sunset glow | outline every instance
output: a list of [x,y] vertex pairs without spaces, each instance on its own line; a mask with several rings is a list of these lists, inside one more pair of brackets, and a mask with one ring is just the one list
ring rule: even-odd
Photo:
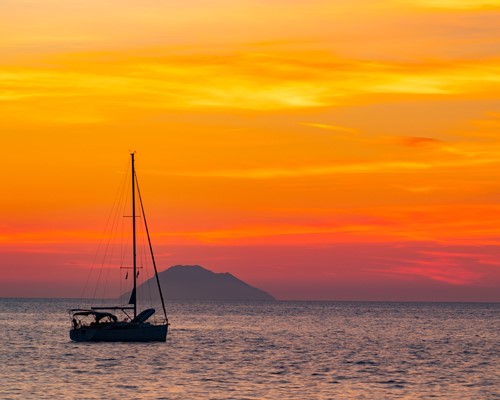
[[126,170],[130,150],[137,150],[137,168],[161,270],[175,264],[199,264],[218,273],[227,271],[284,299],[500,301],[500,1],[456,0],[212,1],[112,1],[9,0],[0,2],[0,112],[2,191],[0,198],[0,252],[2,273],[0,296],[77,296],[102,234],[111,203]]

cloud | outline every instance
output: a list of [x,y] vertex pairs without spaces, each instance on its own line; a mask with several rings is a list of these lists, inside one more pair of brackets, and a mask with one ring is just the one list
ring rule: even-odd
[[427,193],[432,191],[436,189],[434,187],[426,186],[413,186],[411,187],[403,187],[403,190],[405,190],[412,193]]
[[407,258],[394,257],[392,258],[381,257],[378,261],[374,260],[375,262],[385,266],[372,270],[376,272],[391,275],[398,275],[412,277],[423,277],[452,285],[470,285],[479,282],[485,272],[481,267],[490,265],[481,261],[482,259],[487,258],[488,254],[479,247],[468,247],[466,252],[458,247],[461,251],[447,249],[434,242],[431,246],[425,245],[418,245],[412,244],[405,250]]
[[343,126],[325,124],[321,123],[309,123],[303,122],[305,123],[301,123],[301,125],[315,128],[319,129],[326,130],[343,133],[357,133],[359,132],[355,129]]
[[[292,55],[243,53],[221,54],[209,57],[203,55],[144,58],[123,54],[112,54],[102,60],[94,55],[76,54],[56,58],[57,67],[0,67],[0,102],[22,104],[28,100],[61,102],[60,113],[73,112],[83,107],[75,106],[66,111],[63,98],[78,104],[97,104],[103,107],[129,106],[141,109],[222,109],[277,110],[324,107],[351,103],[364,96],[388,94],[399,95],[434,95],[483,94],[500,85],[500,64],[495,60],[461,63],[430,63],[412,64],[353,61],[338,58],[328,53],[304,53]],[[304,125],[337,132],[354,133],[351,128],[307,121]]]
[[289,178],[315,176],[339,174],[358,174],[381,173],[417,171],[444,168],[456,168],[500,163],[500,158],[484,158],[482,159],[462,159],[446,161],[428,161],[424,162],[412,161],[380,161],[360,163],[342,163],[327,165],[310,166],[282,168],[263,168],[224,170],[186,171],[173,172],[157,171],[147,171],[150,173],[156,173],[164,175],[192,177],[200,177],[242,179],[266,179]]
[[473,158],[480,159],[482,155],[484,157],[486,153],[475,150],[467,143],[452,145],[441,140],[429,137],[398,137],[396,140],[401,144],[407,147],[433,150],[434,149],[443,152],[467,158]]
[[500,119],[500,112],[496,112],[490,111],[491,112],[487,112],[484,114],[488,117],[489,117],[493,119]]
[[423,162],[408,162],[404,161],[400,162],[395,161],[393,162],[373,162],[349,164],[340,164],[313,166],[308,166],[292,168],[261,168],[233,170],[180,171],[171,173],[156,171],[156,173],[167,175],[193,177],[227,178],[242,179],[267,179],[286,178],[315,176],[350,173],[373,173],[408,170],[420,170],[432,168],[431,164]]
[[421,7],[439,8],[446,9],[471,10],[478,9],[491,9],[500,8],[500,0],[398,0],[399,3],[408,4]]
[[443,142],[440,141],[440,140],[432,138],[426,137],[403,137],[400,139],[401,143],[407,146],[412,147],[427,147],[437,145]]
[[407,265],[392,269],[390,272],[394,274],[425,277],[436,281],[443,282],[453,285],[469,285],[475,282],[480,276],[480,274],[476,273],[465,266],[461,266],[449,260],[428,260],[424,261],[405,261]]

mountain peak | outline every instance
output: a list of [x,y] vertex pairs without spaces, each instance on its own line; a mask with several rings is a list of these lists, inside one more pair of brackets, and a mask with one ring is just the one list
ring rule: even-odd
[[[166,299],[189,300],[275,300],[273,296],[262,290],[251,286],[228,272],[222,273],[215,273],[199,265],[174,265],[158,274],[164,296]],[[150,294],[156,298],[158,295],[156,284],[152,282],[146,282],[137,288],[139,293],[145,288],[150,287],[154,287],[154,292]],[[124,294],[122,297],[127,298],[128,294]]]
[[195,269],[199,270],[203,270],[208,271],[208,270],[199,265],[174,265],[170,267],[166,270],[185,270],[190,269],[195,270]]

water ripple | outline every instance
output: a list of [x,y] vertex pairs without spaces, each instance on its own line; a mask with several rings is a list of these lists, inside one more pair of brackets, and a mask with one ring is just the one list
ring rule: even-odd
[[499,399],[500,331],[500,304],[333,303],[283,302],[268,303],[252,302],[170,303],[172,328],[167,343],[142,344],[138,343],[71,343],[68,338],[69,321],[64,319],[66,309],[74,306],[71,301],[56,300],[2,299],[0,303],[0,322],[3,334],[0,353],[1,373],[0,398],[20,399],[29,398],[43,399],[64,398],[72,399],[131,398],[156,399],[225,399],[382,399]]

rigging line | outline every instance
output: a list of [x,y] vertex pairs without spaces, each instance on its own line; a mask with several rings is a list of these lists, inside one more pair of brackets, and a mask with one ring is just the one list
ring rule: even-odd
[[[120,244],[121,242],[120,267],[120,272],[124,265],[125,255],[125,250],[129,248],[129,235],[125,235],[125,231],[129,233],[129,229],[125,230],[125,218],[121,218],[121,237]],[[125,200],[122,204],[121,214],[125,216],[125,209],[129,206]],[[120,297],[123,293],[122,288],[122,280],[120,275]],[[127,286],[131,286],[126,284],[123,290],[127,291]],[[125,280],[127,279],[128,275],[128,271],[127,269]],[[127,182],[129,182],[128,179],[128,169],[127,172]],[[128,190],[128,183],[127,188]]]
[[[119,296],[121,296],[122,292],[122,275],[121,277],[122,270],[123,260],[121,256],[120,255],[119,261],[118,259],[119,263],[118,277],[119,283]],[[121,238],[120,242],[122,245],[123,241],[123,223],[122,225],[121,234]]]
[[144,230],[142,224],[139,224],[139,237],[141,241],[140,248],[141,261],[141,265],[143,274],[141,276],[142,287],[141,294],[141,300],[142,304],[146,304],[147,294],[150,298],[150,290],[145,290],[145,284],[147,281],[148,274],[147,267],[146,251],[144,234]]
[[141,287],[142,276],[139,272],[143,267],[143,252],[141,246],[141,224],[136,225],[136,245],[137,265],[136,276],[137,282],[136,295],[137,303],[143,305],[144,303],[144,287],[139,291],[140,285]]
[[125,249],[128,244],[128,236],[129,235],[125,236],[125,220],[123,217],[125,214],[125,210],[129,205],[130,200],[125,193],[129,193],[130,189],[129,170],[127,170],[127,174],[125,177],[126,183],[124,186],[123,196],[123,200],[120,205],[121,209],[117,210],[117,220],[116,237],[120,236],[118,243],[115,247],[118,252],[117,257],[117,261],[120,265],[118,272],[118,276],[120,284],[120,289],[119,296],[123,295],[122,288],[123,284],[121,274],[121,269],[123,266],[125,258]]
[[[128,301],[130,296],[129,296],[133,289],[133,275],[130,275],[134,273],[129,270],[133,269],[133,267],[132,267],[126,267],[127,270],[129,275],[130,280],[125,286],[125,290],[127,290],[131,292],[126,295],[127,298],[124,300]],[[127,236],[126,247],[129,248],[131,247],[131,240],[130,236]],[[124,253],[124,258],[126,257]]]
[[[99,240],[98,247],[93,259],[90,270],[89,271],[81,293],[81,298],[84,298],[86,290],[94,269],[96,267],[97,259],[100,253],[100,250],[103,244],[105,236],[104,234],[107,230],[115,205],[120,194],[120,189],[126,182],[125,178],[120,182],[119,189],[114,197],[113,204],[108,214],[105,225],[104,229]],[[125,167],[126,173],[124,176],[126,177],[128,174],[128,170],[129,166],[128,161]]]
[[163,294],[162,293],[159,279],[155,260],[151,241],[145,213],[141,193],[139,187],[137,176],[134,173],[134,176],[137,188],[137,192],[139,196],[139,200],[141,207],[141,209],[147,236],[153,265],[156,279],[160,296],[161,301],[164,314],[167,325],[168,323],[168,319],[164,302]]
[[102,293],[101,298],[107,298],[107,290],[109,279],[110,271],[112,268],[114,258],[116,243],[116,238],[118,229],[116,227],[110,239],[110,250],[106,260],[104,260],[102,268],[104,272],[104,283],[102,287]]
[[[124,234],[124,220],[122,217],[121,224],[121,237],[120,244],[121,242],[120,254],[121,252],[120,259],[120,270],[119,279],[119,290],[120,296],[121,296],[123,292],[121,274],[121,270],[123,266],[124,254],[123,250]],[[127,275],[125,279],[127,279],[128,274],[127,270]]]
[[[146,272],[148,279],[146,280],[148,288],[148,297],[150,308],[153,308],[153,298],[151,285],[152,275],[150,278],[149,274],[150,270],[149,271],[150,265],[147,258],[148,257],[144,257],[145,261]],[[144,236],[142,237],[143,241],[143,248],[146,249],[145,237]]]
[[104,272],[104,277],[103,281],[101,298],[107,298],[107,290],[109,279],[110,271],[112,268],[113,263],[118,233],[118,227],[119,223],[118,214],[119,209],[117,209],[115,220],[115,223],[113,227],[109,241],[109,254],[108,251],[103,261],[102,268]]
[[[123,195],[125,186],[127,181],[126,178],[127,174],[125,174],[116,197],[116,201],[114,203],[109,216],[108,222],[106,226],[106,232],[112,232],[116,223],[116,212],[120,207],[120,205],[123,200]],[[96,256],[95,267],[97,267],[97,258],[103,256],[101,263],[97,280],[94,287],[93,298],[94,300],[97,296],[97,292],[99,288],[103,265],[107,253],[107,249],[109,245],[110,239],[110,235],[105,234],[103,237],[100,248]],[[107,243],[104,245],[104,240],[107,239]],[[128,163],[126,169],[128,173]],[[105,245],[104,250],[101,249]],[[111,222],[111,228],[109,227]],[[113,214],[115,216],[112,218]]]
[[149,308],[153,308],[153,300],[151,284],[152,276],[149,275],[150,270],[149,269],[150,265],[148,261],[148,257],[146,255],[146,248],[147,250],[146,241],[146,235],[144,231],[144,228],[142,224],[140,224],[141,250],[141,260],[143,268],[143,288],[147,285],[147,292],[143,289],[142,294],[142,299],[145,305],[147,299]]
[[[106,290],[108,281],[109,271],[109,266],[112,265],[113,255],[114,251],[113,251],[116,239],[118,219],[118,215],[121,205],[123,201],[125,191],[123,191],[121,195],[120,200],[115,210],[115,214],[105,250],[104,252],[99,275],[98,282],[100,285],[102,271],[105,270],[104,283],[100,288],[101,290],[101,298],[106,298]],[[96,288],[96,292],[99,288],[99,285]],[[108,251],[111,245],[111,249],[108,253]],[[104,267],[108,264],[108,268]]]
[[[83,288],[81,296],[83,298],[87,289],[87,287],[95,267],[97,263],[97,259],[99,256],[101,247],[102,247],[105,237],[105,233],[108,229],[109,223],[115,206],[120,193],[119,189],[115,194],[115,196],[112,205],[107,217],[104,229],[100,237],[97,249],[97,251],[95,252],[93,260],[85,282]],[[124,180],[120,184],[119,188],[124,184]],[[127,168],[128,163],[125,167]]]
[[[107,258],[109,261],[108,251],[110,244],[113,240],[113,232],[116,236],[116,227],[118,219],[118,213],[120,209],[120,206],[124,200],[124,196],[125,190],[122,190],[122,192],[120,195],[119,202],[114,210],[114,218],[113,218],[109,236],[104,251],[98,277],[97,284],[94,291],[94,300],[96,299],[96,295],[98,291],[99,287],[99,282],[101,282],[101,278],[103,269]],[[104,297],[104,290],[107,286],[105,282],[104,288],[102,289],[102,293],[103,293],[102,297]],[[125,189],[125,183],[122,188]]]
[[[148,274],[148,282],[147,280],[148,285],[149,301],[152,309],[154,304],[155,304],[157,308],[158,306],[159,295],[157,294],[158,290],[155,286],[154,283],[154,271],[152,266],[149,257],[146,257],[146,263]],[[147,236],[146,234],[144,238],[145,244],[145,249],[147,249]],[[156,319],[157,315],[155,315]]]

